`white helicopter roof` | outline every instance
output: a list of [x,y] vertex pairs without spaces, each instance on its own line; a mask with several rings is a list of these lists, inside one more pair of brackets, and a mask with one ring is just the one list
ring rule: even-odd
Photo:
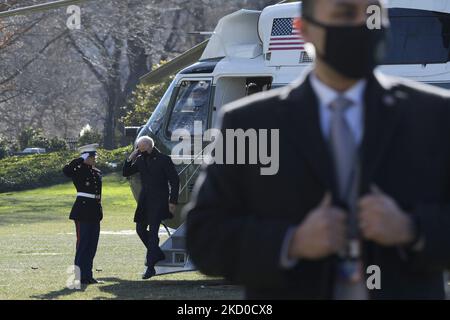
[[[312,67],[312,60],[307,56],[303,42],[291,23],[295,18],[300,16],[300,2],[295,2],[267,7],[262,11],[242,10],[227,16],[221,19],[200,59],[199,66],[212,59],[212,69],[204,74],[213,74],[215,81],[221,77],[263,77],[272,76],[274,84],[286,84],[294,79],[302,72]],[[427,55],[428,63],[421,63],[421,61],[396,64],[392,63],[380,66],[380,70],[388,74],[405,77],[422,82],[442,84],[450,82],[450,63],[443,60],[439,62],[431,62],[439,59],[431,55]],[[450,13],[450,0],[391,0],[386,2],[387,7],[392,8],[415,9],[436,12]],[[444,46],[438,50],[445,50]],[[287,38],[280,41],[279,38]]]
[[[300,2],[294,3],[282,4],[267,7],[262,11],[241,10],[225,17],[220,20],[200,60],[214,59],[223,57],[234,58],[242,58],[253,59],[267,53],[271,48],[270,35],[273,33],[281,35],[273,39],[280,39],[280,44],[287,43],[288,47],[292,41],[285,41],[289,38],[299,44],[298,32],[292,30],[293,26],[292,22],[294,18],[300,16]],[[289,63],[293,59],[286,59],[286,54],[292,54],[276,41],[275,44],[279,59]],[[278,64],[277,59],[273,59],[269,65],[274,65]],[[298,65],[298,56],[296,62],[291,65]],[[294,55],[298,55],[298,51],[294,51]],[[283,36],[286,32],[291,34]]]
[[200,60],[214,59],[221,57],[235,57],[251,59],[256,57],[262,54],[262,50],[261,41],[258,34],[258,30],[257,26],[261,11],[245,10],[240,10],[238,11],[226,16],[220,20],[207,46],[202,55]]
[[[220,20],[200,60],[215,59],[224,57],[253,59],[264,54],[265,66],[297,66],[303,64],[307,64],[311,62],[304,49],[304,43],[299,33],[294,27],[293,22],[295,18],[300,17],[301,2],[292,2],[294,3],[280,4],[266,7],[263,11],[241,10],[225,17]],[[450,13],[450,0],[387,0],[386,3],[389,8],[399,8],[418,9]]]

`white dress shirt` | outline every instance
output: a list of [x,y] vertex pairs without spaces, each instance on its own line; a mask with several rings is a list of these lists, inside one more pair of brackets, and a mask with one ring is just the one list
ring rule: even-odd
[[[330,136],[330,128],[332,112],[329,108],[332,102],[342,95],[353,102],[352,106],[345,112],[345,118],[358,145],[360,145],[362,141],[364,133],[364,95],[367,83],[365,79],[360,80],[353,86],[344,92],[339,92],[331,88],[318,79],[316,75],[312,72],[309,79],[314,92],[317,97],[319,105],[319,110],[320,126],[325,140],[328,141]],[[294,267],[298,260],[289,259],[288,254],[289,246],[295,231],[295,228],[291,228],[286,235],[282,246],[281,255],[281,267],[288,269]]]
[[319,105],[319,113],[321,129],[326,140],[328,141],[330,134],[330,127],[332,112],[329,108],[330,104],[340,96],[342,95],[354,103],[345,113],[346,120],[351,130],[358,145],[362,142],[364,130],[364,123],[363,119],[364,109],[364,95],[367,82],[365,79],[359,81],[353,86],[345,92],[339,92],[331,88],[320,81],[313,72],[310,77],[310,83],[318,99]]

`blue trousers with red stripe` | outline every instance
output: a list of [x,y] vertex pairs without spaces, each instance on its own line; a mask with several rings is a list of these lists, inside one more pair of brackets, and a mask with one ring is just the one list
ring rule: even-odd
[[81,280],[88,280],[93,278],[92,270],[93,266],[93,262],[97,249],[100,231],[100,222],[89,222],[75,221],[77,240],[75,261],[74,264],[80,268],[81,275],[80,276]]

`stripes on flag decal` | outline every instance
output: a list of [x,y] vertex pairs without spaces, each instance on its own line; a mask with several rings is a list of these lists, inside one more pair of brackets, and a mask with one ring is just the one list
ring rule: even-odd
[[275,18],[273,21],[272,31],[269,44],[269,51],[292,50],[304,50],[304,41],[300,34],[299,30],[294,27],[294,18]]

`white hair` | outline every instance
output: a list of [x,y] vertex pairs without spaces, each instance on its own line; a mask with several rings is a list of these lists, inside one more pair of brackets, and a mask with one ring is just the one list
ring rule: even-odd
[[153,148],[155,144],[153,139],[151,137],[147,136],[143,136],[139,138],[138,138],[136,142],[136,146],[143,142],[144,142],[149,145],[150,145],[152,149]]

